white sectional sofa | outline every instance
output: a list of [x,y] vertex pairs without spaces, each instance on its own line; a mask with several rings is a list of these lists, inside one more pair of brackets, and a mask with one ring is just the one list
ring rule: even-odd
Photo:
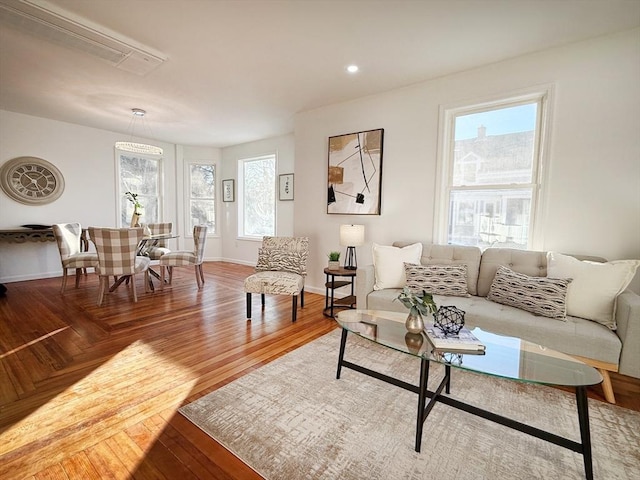
[[[570,294],[567,293],[568,314],[565,319],[551,318],[534,314],[516,307],[494,302],[486,298],[500,266],[504,266],[515,272],[532,277],[547,277],[547,252],[529,251],[506,248],[489,248],[483,252],[477,247],[442,245],[423,243],[419,260],[420,265],[466,265],[468,296],[434,295],[437,305],[453,305],[465,311],[465,320],[467,325],[479,327],[495,333],[518,337],[577,357],[598,369],[604,377],[603,388],[606,399],[612,403],[616,403],[608,372],[613,371],[640,379],[640,296],[628,290],[612,296],[615,306],[611,323],[607,326],[600,322],[571,315]],[[377,264],[358,268],[356,282],[357,309],[386,310],[404,312],[408,310],[398,301],[394,301],[401,290],[402,284],[389,289],[376,278],[376,268],[381,272],[381,268],[392,269],[387,259],[381,262],[379,257]],[[417,246],[406,242],[397,242],[392,245],[402,250]],[[590,303],[574,298],[575,309]],[[579,260],[604,261],[601,259],[580,257]],[[633,273],[638,262],[630,261]],[[374,264],[376,261],[376,245],[374,245]],[[607,268],[615,263],[604,264]]]

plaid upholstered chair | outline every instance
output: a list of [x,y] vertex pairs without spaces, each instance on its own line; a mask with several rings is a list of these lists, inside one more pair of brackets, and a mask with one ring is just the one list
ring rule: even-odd
[[[149,257],[152,260],[159,260],[161,256],[172,251],[167,246],[167,240],[163,239],[160,239],[153,245],[148,246],[144,251],[144,255]],[[146,225],[149,229],[152,235],[170,234],[172,230],[172,223],[151,223]]]
[[145,292],[149,292],[149,272],[150,258],[141,256],[137,256],[138,246],[143,236],[143,228],[109,228],[89,227],[89,235],[96,248],[98,256],[98,267],[97,272],[100,279],[99,293],[97,305],[101,305],[105,294],[109,288],[109,277],[130,278],[129,285],[131,285],[134,301],[137,302],[137,295],[135,283],[135,274],[144,273]]
[[81,245],[82,229],[80,223],[64,223],[52,225],[54,236],[56,239],[61,259],[63,274],[61,293],[64,293],[66,287],[68,275],[68,269],[75,269],[75,285],[78,289],[80,276],[83,270],[86,272],[86,268],[96,268],[98,264],[98,257],[96,253],[85,252],[81,251]]
[[292,322],[296,322],[298,296],[300,296],[301,309],[304,305],[304,285],[306,274],[306,265],[309,249],[308,237],[276,237],[264,236],[261,248],[258,251],[258,261],[256,267],[256,273],[246,278],[244,282],[244,289],[246,293],[246,302],[247,318],[251,320],[252,293],[259,293],[261,297],[261,303],[263,310],[265,306],[265,294],[288,295],[292,297]]
[[165,254],[160,257],[161,281],[161,289],[164,289],[165,281],[165,270],[169,270],[169,283],[172,284],[173,267],[190,266],[194,266],[197,285],[198,289],[202,289],[204,282],[204,277],[202,267],[207,230],[207,226],[203,225],[198,225],[193,228],[194,247],[194,251],[176,251]]

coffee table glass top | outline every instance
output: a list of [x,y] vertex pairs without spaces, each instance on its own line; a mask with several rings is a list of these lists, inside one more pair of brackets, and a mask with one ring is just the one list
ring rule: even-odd
[[342,328],[361,337],[401,352],[458,368],[485,374],[527,382],[551,385],[574,386],[596,385],[602,382],[602,377],[596,369],[570,356],[518,338],[494,334],[478,328],[470,328],[472,333],[486,346],[485,352],[476,353],[444,352],[435,350],[424,333],[418,334],[409,333],[404,326],[408,313],[382,311],[346,310],[338,313],[336,320]]

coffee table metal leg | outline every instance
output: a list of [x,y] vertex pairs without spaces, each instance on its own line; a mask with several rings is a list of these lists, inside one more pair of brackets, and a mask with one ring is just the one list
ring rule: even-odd
[[420,452],[423,428],[425,417],[425,408],[428,390],[427,389],[429,369],[430,362],[424,358],[421,358],[420,378],[418,396],[419,394],[418,404],[416,432],[415,451]]
[[339,355],[339,359],[337,368],[336,379],[340,379],[341,370],[343,362],[344,353],[345,351],[346,341],[348,332],[346,329],[342,329],[341,340]]
[[585,386],[578,386],[576,389],[576,398],[579,420],[583,458],[586,478],[589,480],[593,480],[592,454],[591,449],[590,432],[588,410],[588,400]]

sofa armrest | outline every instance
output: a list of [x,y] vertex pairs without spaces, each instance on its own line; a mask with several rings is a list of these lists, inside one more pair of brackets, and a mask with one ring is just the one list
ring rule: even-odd
[[367,309],[367,296],[374,290],[375,278],[375,273],[373,264],[362,267],[358,267],[356,274],[356,305],[358,309]]
[[640,295],[628,290],[617,296],[616,315],[617,328],[616,332],[623,344],[619,364],[619,373],[637,378],[640,378]]

